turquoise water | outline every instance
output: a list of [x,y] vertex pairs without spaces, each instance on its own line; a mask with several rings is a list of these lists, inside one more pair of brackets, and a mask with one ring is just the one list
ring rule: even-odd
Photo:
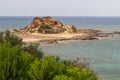
[[120,80],[120,50],[120,37],[116,37],[118,38],[102,40],[82,41],[65,42],[58,44],[51,44],[41,45],[41,47],[46,54],[47,55],[58,55],[62,57],[64,59],[73,59],[73,60],[77,58],[80,58],[82,60],[84,58],[86,62],[90,63],[90,67],[96,72],[98,77],[99,77],[103,80]]
[[[97,74],[102,80],[120,80],[120,43],[120,37],[115,38],[103,40],[97,40],[75,41],[63,42],[60,44],[53,44],[41,45],[41,47],[44,51],[46,54],[44,55],[50,55],[48,54],[57,55],[61,56],[62,59],[71,59],[75,60],[76,58],[80,58],[80,61],[84,61],[90,63],[90,66]],[[120,17],[76,17],[63,17],[57,16],[59,17],[53,17],[60,21],[64,24],[69,25],[73,25],[79,28],[89,28],[106,30],[110,31],[111,29],[112,31],[115,30],[120,31]],[[0,16],[0,31],[2,31],[7,29],[16,28],[23,28],[29,24],[30,24],[34,16],[27,17],[25,16]]]

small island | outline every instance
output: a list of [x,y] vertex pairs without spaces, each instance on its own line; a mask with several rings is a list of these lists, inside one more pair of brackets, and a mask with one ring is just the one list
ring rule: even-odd
[[108,33],[104,33],[100,30],[88,29],[79,29],[74,26],[69,25],[65,25],[63,24],[59,21],[51,17],[47,16],[48,17],[36,17],[32,20],[31,24],[30,24],[24,28],[17,30],[18,29],[13,29],[14,32],[12,33],[19,37],[23,39],[23,42],[28,43],[58,43],[58,41],[71,40],[90,40],[99,39],[101,37],[106,37],[116,35],[120,33],[118,32]]

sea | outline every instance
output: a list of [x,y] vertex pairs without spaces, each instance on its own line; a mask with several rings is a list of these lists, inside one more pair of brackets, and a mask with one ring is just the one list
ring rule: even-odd
[[[101,80],[120,80],[120,37],[118,36],[119,37],[114,37],[106,39],[98,40],[81,40],[65,41],[61,42],[58,44],[54,43],[52,44],[48,44],[40,45],[40,47],[45,53],[45,55],[56,55],[61,57],[61,59],[74,60],[78,59],[83,62],[89,63],[90,70],[91,68]],[[108,31],[120,31],[120,17],[91,17],[83,16],[85,17],[77,16],[54,16],[52,17],[62,22],[63,24],[68,25],[73,25],[77,27],[77,28],[94,29],[98,29]],[[0,16],[0,31],[15,29],[27,27],[26,26],[29,24],[31,24],[32,19],[36,16]]]

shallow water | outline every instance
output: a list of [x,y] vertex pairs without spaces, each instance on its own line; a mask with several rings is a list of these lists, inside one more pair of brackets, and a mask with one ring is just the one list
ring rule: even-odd
[[98,77],[99,77],[103,80],[119,80],[120,78],[120,48],[120,37],[116,37],[118,38],[113,38],[102,40],[90,40],[92,41],[88,40],[84,41],[79,40],[81,41],[66,42],[58,44],[48,44],[39,46],[43,49],[43,50],[45,53],[45,55],[58,55],[64,59],[71,59],[69,60],[73,59],[73,60],[77,58],[82,59],[84,58],[86,62],[90,63],[90,67],[97,73]]

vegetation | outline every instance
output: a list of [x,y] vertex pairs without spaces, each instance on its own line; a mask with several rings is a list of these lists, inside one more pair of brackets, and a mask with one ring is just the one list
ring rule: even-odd
[[[80,64],[81,65],[76,64],[76,62],[62,60],[61,61],[59,57],[53,56],[49,56],[43,57],[43,53],[40,49],[40,52],[37,48],[37,46],[30,45],[28,46],[23,46],[22,43],[11,44],[11,41],[7,40],[7,38],[3,38],[5,39],[3,40],[2,41],[3,37],[0,42],[0,80],[98,80],[98,79],[94,73],[94,72],[89,69],[88,66],[84,66]],[[9,36],[13,37],[14,36],[10,34]],[[40,56],[36,55],[39,54]],[[1,34],[0,37],[2,36]],[[17,38],[16,36],[15,38]]]
[[[66,30],[64,28],[60,27],[54,28],[52,24],[50,25],[41,25],[41,26],[38,30],[38,32],[49,33],[49,34],[52,33],[52,34],[55,33],[53,34],[63,32]],[[52,27],[53,27],[53,28],[52,29]]]
[[30,53],[30,54],[35,56],[36,57],[40,58],[41,59],[42,58],[44,53],[43,52],[40,48],[40,50],[38,50],[38,46],[37,45],[33,45],[32,44],[28,45],[26,47],[26,44],[23,48],[24,51]]
[[10,33],[11,32],[7,30],[4,32],[0,32],[0,42],[4,41],[5,40],[10,43],[11,46],[14,46],[22,43],[22,39],[17,37],[17,36],[14,35]]

